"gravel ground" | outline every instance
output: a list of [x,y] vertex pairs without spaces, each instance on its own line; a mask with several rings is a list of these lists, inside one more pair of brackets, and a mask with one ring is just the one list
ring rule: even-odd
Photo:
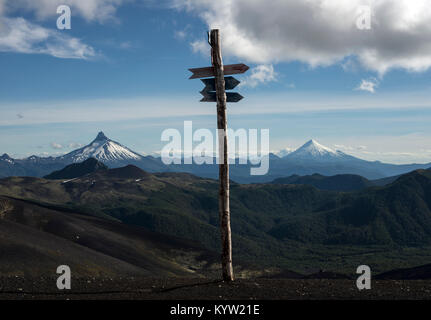
[[104,300],[108,299],[117,300],[257,300],[354,300],[362,299],[371,300],[387,300],[400,299],[404,300],[431,299],[431,280],[381,280],[372,282],[372,289],[359,291],[356,287],[355,280],[313,279],[306,280],[286,279],[239,279],[232,283],[226,283],[214,280],[204,279],[177,278],[169,279],[141,278],[122,278],[114,279],[106,278],[72,279],[72,289],[67,291],[61,291],[56,288],[56,278],[45,278],[31,279],[20,277],[2,277],[0,281],[0,300],[20,300],[24,299],[39,300],[64,300],[68,299],[89,300]]

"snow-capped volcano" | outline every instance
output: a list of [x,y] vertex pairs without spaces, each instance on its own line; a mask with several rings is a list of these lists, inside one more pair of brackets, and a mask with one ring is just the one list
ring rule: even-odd
[[339,151],[335,151],[327,147],[320,144],[315,140],[312,139],[299,148],[293,152],[287,155],[286,158],[292,159],[311,160],[328,160],[341,159],[346,156],[343,152]]
[[105,162],[130,161],[138,161],[143,159],[143,156],[140,155],[117,142],[114,141],[107,138],[103,132],[99,132],[95,140],[94,140],[88,145],[76,150],[69,153],[59,158],[66,161],[75,163],[84,161],[89,158],[94,158],[100,161]]

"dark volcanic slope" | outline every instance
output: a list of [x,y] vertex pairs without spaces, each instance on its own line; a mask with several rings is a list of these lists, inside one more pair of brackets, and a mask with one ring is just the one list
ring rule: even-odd
[[135,166],[131,165],[127,165],[127,166],[120,168],[110,169],[110,170],[106,172],[102,172],[102,173],[94,176],[98,177],[106,177],[116,179],[141,179],[150,177],[152,175]]
[[48,175],[43,178],[50,179],[71,179],[84,176],[84,175],[95,172],[108,170],[108,167],[101,162],[93,158],[90,158],[81,163],[75,163],[67,166],[61,170],[55,171]]
[[214,262],[217,257],[193,243],[178,238],[152,233],[142,228],[124,225],[120,223],[74,213],[67,213],[50,209],[23,201],[0,197],[0,274],[7,275],[50,276],[55,275],[56,268],[60,265],[65,264],[70,266],[75,277],[80,276],[88,277],[93,275],[114,276],[140,275],[151,276],[200,276],[194,270],[199,269],[207,263]]

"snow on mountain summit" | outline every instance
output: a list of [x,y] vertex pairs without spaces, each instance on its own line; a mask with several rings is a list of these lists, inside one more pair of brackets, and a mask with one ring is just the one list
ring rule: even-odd
[[12,164],[14,163],[14,161],[8,154],[4,153],[1,157],[0,155],[0,161],[2,161]]
[[296,150],[288,155],[286,156],[289,158],[294,158],[308,160],[326,160],[343,157],[341,156],[345,155],[341,152],[333,150],[327,147],[322,145],[315,140],[312,139]]
[[312,139],[313,140],[310,140],[301,147],[295,151],[303,153],[308,153],[315,156],[318,155],[332,154],[336,154],[336,152],[329,148],[318,143],[316,140]]
[[100,131],[94,141],[102,141],[109,140],[103,132],[104,131]]
[[72,162],[81,162],[89,158],[94,158],[100,161],[105,162],[115,161],[136,160],[141,160],[143,157],[137,153],[131,150],[117,142],[114,141],[107,138],[103,132],[99,132],[96,138],[88,145],[64,155],[62,158],[66,160],[70,160]]

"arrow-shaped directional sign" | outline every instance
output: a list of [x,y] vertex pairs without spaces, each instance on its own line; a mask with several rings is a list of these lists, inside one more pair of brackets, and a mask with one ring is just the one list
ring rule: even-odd
[[[225,79],[225,90],[231,90],[235,88],[239,83],[240,85],[240,81],[231,76],[223,78]],[[202,90],[205,91],[216,91],[215,84],[215,78],[210,78],[208,79],[201,79],[201,81],[207,86]]]
[[[203,68],[193,68],[188,70],[194,74],[188,79],[204,78],[209,77],[213,77],[215,76],[214,69],[213,67],[205,67]],[[240,74],[246,72],[249,68],[247,65],[243,64],[233,64],[231,65],[225,65],[224,68],[224,75]]]
[[[202,91],[200,92],[203,96],[203,98],[199,101],[202,102],[217,102],[216,93],[217,92],[211,91]],[[227,92],[226,95],[226,102],[237,102],[244,98],[242,97],[239,93],[233,92]]]

